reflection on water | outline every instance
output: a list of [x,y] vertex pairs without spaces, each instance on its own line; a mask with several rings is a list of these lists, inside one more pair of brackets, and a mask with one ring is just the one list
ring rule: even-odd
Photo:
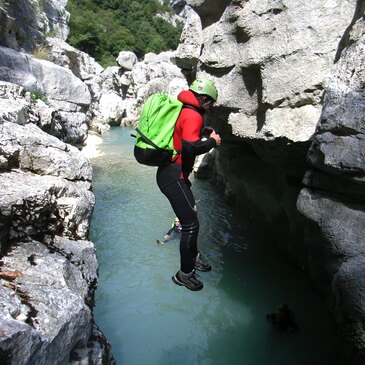
[[[296,270],[275,252],[249,221],[239,224],[223,201],[208,182],[197,180],[193,182],[201,226],[199,238],[200,249],[214,266],[213,272],[200,274],[205,286],[201,292],[193,292],[173,284],[171,277],[179,267],[178,239],[174,239],[161,246],[156,243],[170,227],[174,217],[173,213],[166,199],[159,191],[155,182],[155,168],[141,166],[135,162],[132,153],[133,139],[129,136],[130,130],[125,128],[115,128],[106,134],[100,147],[102,154],[92,160],[94,169],[94,179],[93,186],[97,201],[91,227],[91,237],[96,245],[100,268],[100,277],[96,297],[95,319],[97,323],[109,339],[118,365],[222,365],[240,364],[255,365],[313,365],[336,364],[331,337],[331,330],[325,313],[321,308],[318,297],[302,274]],[[287,336],[276,333],[268,327],[265,318],[267,313],[275,311],[281,303],[286,303],[295,312],[300,331]]]

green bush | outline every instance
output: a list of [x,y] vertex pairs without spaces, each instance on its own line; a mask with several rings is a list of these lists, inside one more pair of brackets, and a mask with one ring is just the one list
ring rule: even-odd
[[47,60],[49,56],[49,52],[47,48],[41,45],[42,46],[38,46],[33,52],[33,56],[38,59],[40,59]]
[[38,91],[31,91],[30,93],[30,97],[32,101],[42,100],[43,102],[48,103],[48,101],[47,96]]
[[163,19],[155,16],[157,12],[171,11],[166,0],[162,6],[157,0],[68,0],[67,10],[71,13],[70,22],[70,33],[68,41],[71,45],[91,55],[103,66],[116,65],[116,59],[120,51],[126,50],[133,51],[139,57],[143,57],[146,52],[159,52],[177,48],[183,24],[179,24],[176,28]]

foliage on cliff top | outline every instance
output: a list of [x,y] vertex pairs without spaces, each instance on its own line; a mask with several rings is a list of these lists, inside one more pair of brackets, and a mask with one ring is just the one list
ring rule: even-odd
[[156,17],[156,14],[171,11],[166,0],[162,6],[157,0],[68,0],[67,10],[71,13],[70,22],[70,34],[68,38],[68,43],[77,48],[89,54],[105,67],[109,65],[117,64],[115,60],[120,51],[127,50],[135,52],[138,57],[143,57],[145,53],[150,52],[158,53],[171,49],[176,49],[182,29],[182,23],[175,27],[160,17]]

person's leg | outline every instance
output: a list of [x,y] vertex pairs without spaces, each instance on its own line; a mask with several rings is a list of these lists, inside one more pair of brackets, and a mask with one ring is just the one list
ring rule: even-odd
[[182,232],[180,242],[180,257],[181,271],[184,273],[190,273],[194,270],[196,258],[198,253],[197,246],[197,240],[199,229],[199,225],[194,197],[190,188],[182,179],[169,184],[162,189],[163,194],[167,197],[176,215],[179,219],[182,226]]

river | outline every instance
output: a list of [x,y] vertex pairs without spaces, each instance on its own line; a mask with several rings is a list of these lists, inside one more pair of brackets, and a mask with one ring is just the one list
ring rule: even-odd
[[[98,288],[96,294],[95,320],[112,345],[112,351],[118,365],[317,365],[338,364],[333,328],[316,292],[304,274],[293,266],[271,247],[262,229],[257,229],[249,217],[238,222],[231,210],[208,181],[193,179],[193,189],[196,197],[200,222],[199,247],[213,266],[213,271],[200,274],[205,288],[198,292],[192,292],[173,283],[171,277],[179,268],[178,240],[174,239],[163,245],[156,243],[171,226],[174,215],[166,199],[159,191],[155,182],[155,168],[143,166],[135,162],[132,151],[134,140],[130,136],[131,129],[116,127],[105,134],[99,147],[100,155],[92,158],[93,170],[93,190],[96,196],[96,204],[91,225],[91,239],[95,243],[100,267]],[[284,302],[295,313],[299,331],[288,334],[279,333],[270,327],[266,321],[266,314],[273,312]]]

